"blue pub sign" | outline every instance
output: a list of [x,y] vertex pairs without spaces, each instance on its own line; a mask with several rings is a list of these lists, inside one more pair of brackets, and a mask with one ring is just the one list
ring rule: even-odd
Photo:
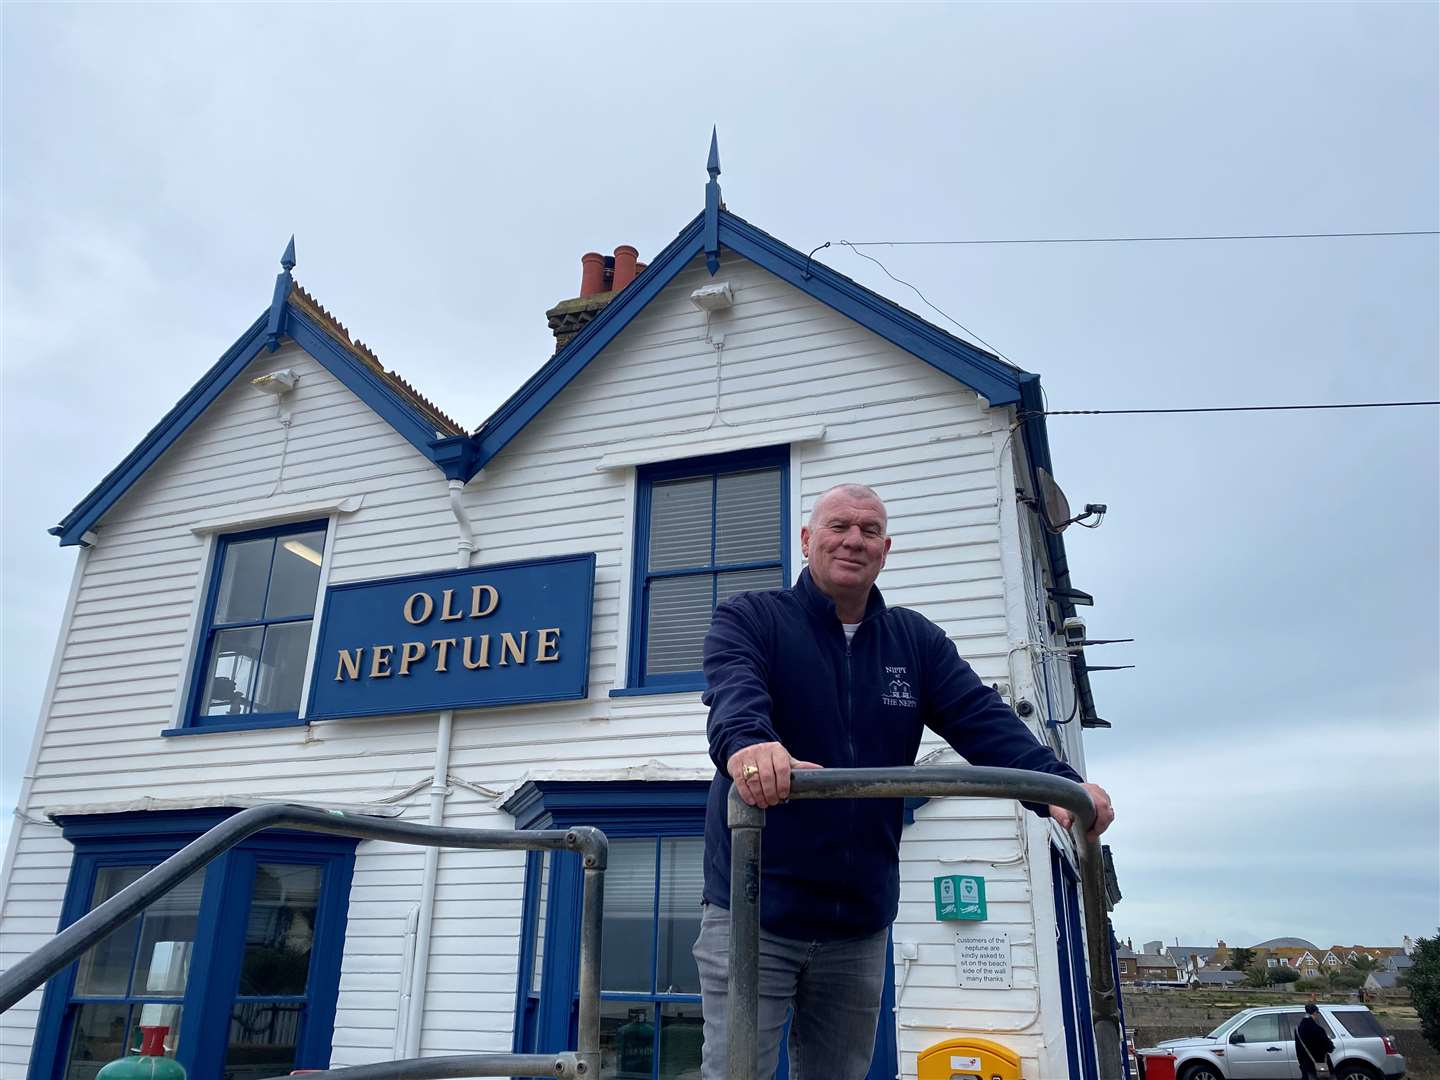
[[595,555],[585,554],[343,584],[328,589],[320,629],[307,718],[321,719],[400,714],[581,698],[587,696]]

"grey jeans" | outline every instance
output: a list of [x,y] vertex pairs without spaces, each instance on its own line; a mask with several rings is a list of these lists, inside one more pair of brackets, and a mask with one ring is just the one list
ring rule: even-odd
[[[887,931],[859,939],[824,942],[804,942],[776,936],[762,930],[760,936],[759,1079],[770,1080],[776,1071],[781,1037],[789,1010],[794,1009],[788,1044],[790,1080],[865,1080],[871,1063],[884,984]],[[727,1064],[728,1006],[729,911],[707,904],[703,908],[700,934],[693,949],[700,976],[704,1025],[702,1080],[725,1080]]]

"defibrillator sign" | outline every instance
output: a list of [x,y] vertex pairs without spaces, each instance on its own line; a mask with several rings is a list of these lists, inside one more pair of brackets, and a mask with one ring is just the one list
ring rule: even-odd
[[962,875],[951,875],[934,878],[936,918],[943,921],[984,921],[987,917],[984,877],[979,876]]

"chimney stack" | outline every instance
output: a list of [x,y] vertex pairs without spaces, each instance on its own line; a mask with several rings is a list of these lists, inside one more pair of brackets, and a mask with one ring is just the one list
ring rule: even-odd
[[646,264],[638,262],[638,250],[631,245],[622,245],[616,248],[613,256],[604,256],[596,252],[589,252],[582,256],[582,274],[579,295],[572,299],[562,301],[546,312],[547,321],[556,339],[556,353],[560,351],[617,295],[645,270]]

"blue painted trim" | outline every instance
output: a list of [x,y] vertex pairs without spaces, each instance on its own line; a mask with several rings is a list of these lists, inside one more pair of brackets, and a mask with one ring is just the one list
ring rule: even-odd
[[538,931],[539,898],[544,852],[533,851],[526,854],[525,875],[522,902],[522,919],[520,935],[520,949],[516,988],[515,1015],[512,1038],[512,1053],[524,1053],[533,1040],[526,1021],[534,976],[535,938]]
[[60,523],[48,531],[59,538],[60,546],[71,546],[80,543],[83,535],[248,365],[262,349],[266,316],[262,315],[142,440]]
[[296,264],[293,234],[281,258],[282,270],[277,276],[267,321],[266,334],[266,346],[271,353],[277,350],[283,325],[284,308],[293,282],[291,272]]
[[615,688],[608,691],[608,696],[614,698],[638,697],[664,695],[693,694],[704,690],[706,684],[702,675],[673,685],[656,685],[626,688]]
[[701,250],[701,215],[692,220],[673,241],[652,260],[647,269],[617,296],[559,352],[554,355],[487,419],[474,436],[479,446],[473,470],[479,471],[534,419],[588,364]]
[[[267,346],[269,329],[274,319],[274,306],[261,315],[142,440],[50,533],[58,537],[62,547],[82,543],[82,537],[245,369]],[[442,468],[455,451],[446,444],[456,437],[438,436],[432,424],[392,387],[287,299],[283,305],[279,332],[291,337],[299,346],[410,442],[421,454]],[[475,453],[472,449],[457,473],[467,468]]]
[[[1021,418],[1020,435],[1025,450],[1031,491],[1039,491],[1039,484],[1036,469],[1041,468],[1054,475],[1045,420],[1044,398],[1039,375],[1027,374],[1020,381],[1019,414]],[[1036,526],[1043,540],[1055,589],[1062,592],[1073,588],[1062,534],[1051,532],[1037,516]],[[1098,720],[1083,650],[1079,650],[1079,661],[1072,664],[1076,690],[1080,703],[1080,719],[1082,727],[1104,726],[1093,721]],[[1056,600],[1063,620],[1077,614],[1074,602]]]
[[221,734],[229,732],[252,731],[306,726],[310,721],[292,716],[279,716],[281,717],[263,718],[245,723],[207,723],[202,726],[176,727],[161,730],[159,734],[164,737],[174,737]]
[[[284,998],[306,1002],[305,1021],[297,1051],[297,1067],[323,1068],[328,1064],[357,839],[287,830],[266,830],[218,857],[206,867],[189,982],[179,1003],[183,1005],[178,1060],[191,1076],[216,1074],[223,1059],[243,951],[255,860],[324,866],[306,995]],[[99,867],[154,864],[173,854],[201,833],[237,812],[236,807],[179,811],[57,816],[56,820],[75,851],[57,930],[65,927],[88,911]],[[28,1076],[32,1080],[59,1080],[69,1048],[70,1007],[78,966],[75,962],[51,979],[43,995]],[[110,1000],[137,1002],[147,995],[109,996]],[[279,995],[245,1000],[281,1000]]]
[[[667,692],[691,692],[705,689],[704,676],[698,671],[647,675],[644,666],[648,636],[648,616],[647,591],[652,577],[648,571],[648,553],[651,522],[651,498],[654,483],[709,474],[717,479],[722,474],[759,468],[776,468],[780,471],[778,559],[779,565],[782,587],[791,583],[789,501],[789,445],[778,445],[723,454],[707,455],[643,466],[637,468],[636,515],[632,563],[632,585],[629,648],[625,694],[632,691]],[[715,565],[717,496],[712,489],[711,510],[711,566],[686,573],[715,575],[713,589],[718,587],[718,573],[737,567]]]
[[[715,211],[716,244],[739,254],[983,395],[995,407],[1019,402],[1021,380],[1029,374],[944,331],[880,295],[817,262],[722,208]],[[694,257],[706,251],[706,212],[701,213],[655,258],[644,273],[539,370],[481,426],[475,437],[480,445],[473,468],[477,471],[498,453],[565,388]]]
[[[197,653],[179,726],[160,732],[167,736],[299,726],[307,722],[298,718],[298,709],[292,713],[253,714],[233,719],[222,717],[215,720],[200,716],[198,712],[207,674],[212,645],[217,627],[214,618],[226,555],[234,544],[259,539],[275,538],[322,530],[328,533],[329,521],[321,519],[230,533],[220,537],[212,564],[196,647]],[[267,595],[260,603],[262,615],[267,601],[274,556],[273,550],[266,586]],[[274,620],[233,625],[267,626],[274,622],[304,620]],[[314,622],[316,612],[307,617]]]
[[1019,401],[1019,380],[1027,373],[946,332],[893,302],[815,260],[807,261],[806,255],[731,213],[721,211],[720,240],[724,247],[751,261],[984,396],[995,407]]

